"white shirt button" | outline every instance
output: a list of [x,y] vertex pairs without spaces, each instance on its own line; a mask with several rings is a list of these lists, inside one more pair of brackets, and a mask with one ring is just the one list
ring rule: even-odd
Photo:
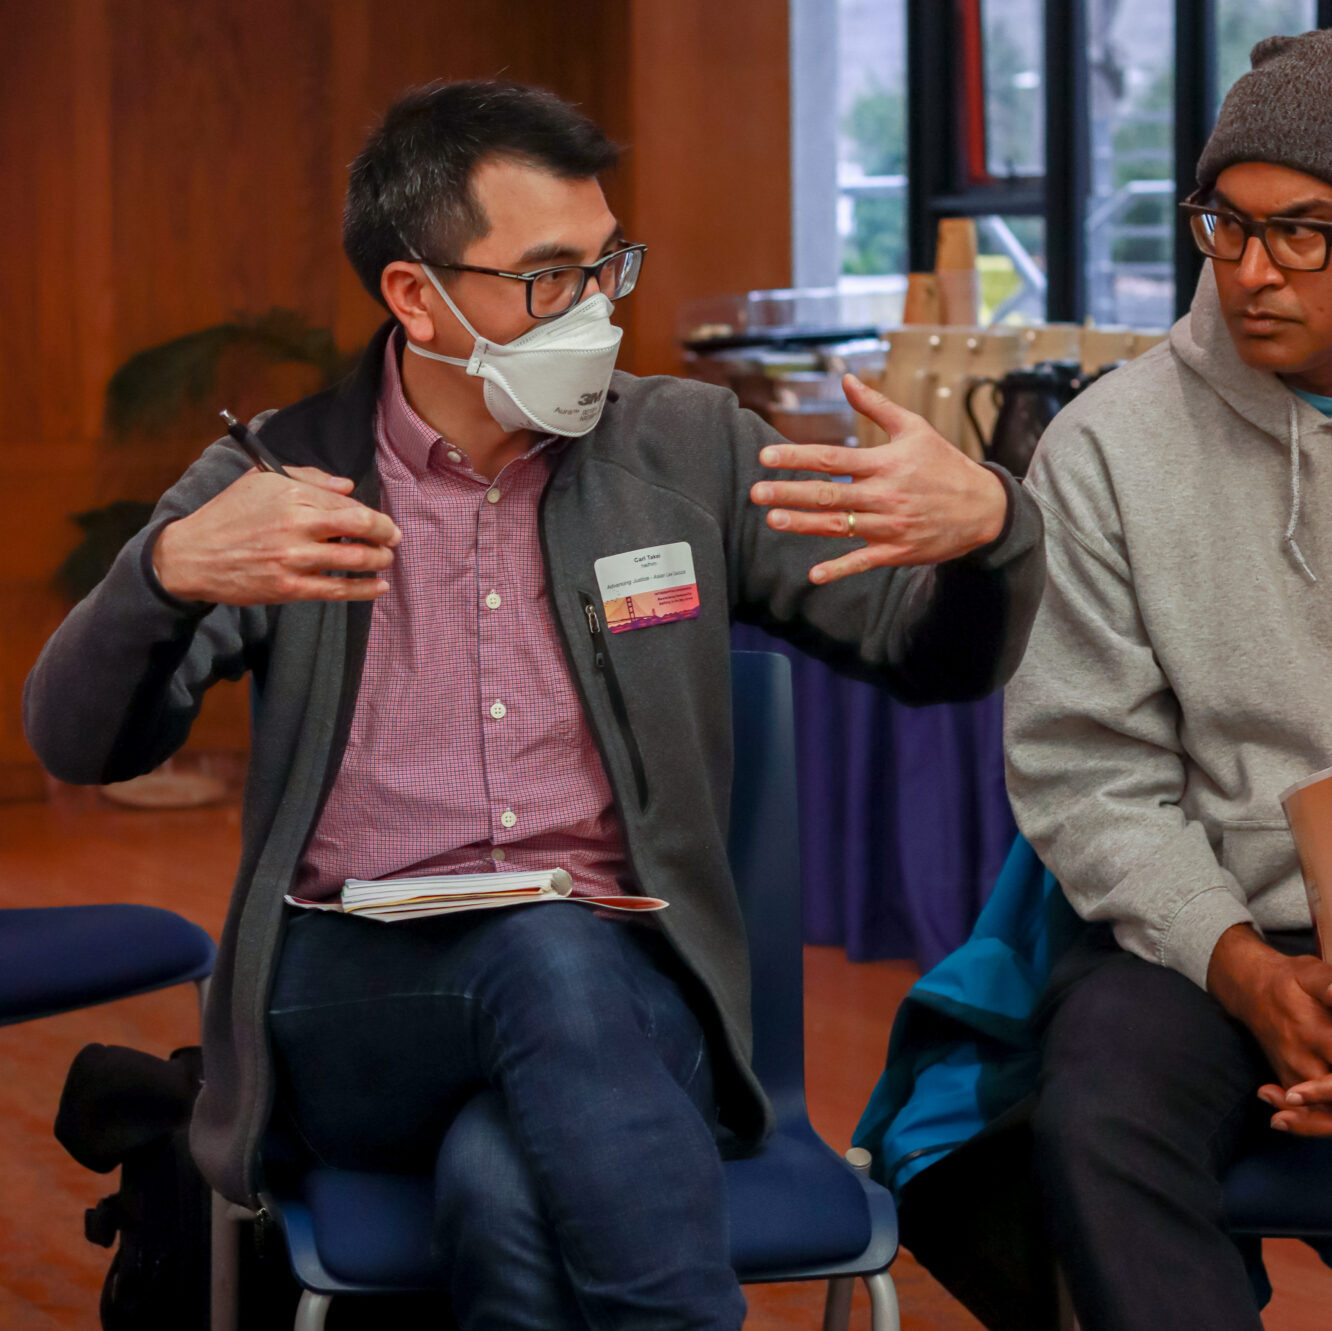
[[497,592],[491,591],[486,596],[484,602],[487,608],[494,610],[499,608],[502,602],[501,597]]
[[500,823],[505,829],[510,829],[516,825],[517,819],[517,815],[510,809],[504,811],[500,817]]
[[499,502],[501,497],[500,491],[496,488],[492,488],[486,492],[486,500],[491,504],[495,504]]
[[507,710],[502,701],[496,700],[491,706],[489,710],[492,717],[497,720],[503,718],[506,714]]
[[453,464],[461,463],[463,459],[461,453],[456,450],[449,450],[447,454],[448,460]]
[[490,854],[493,861],[498,862],[503,862],[506,858],[506,853],[504,848],[496,847],[491,850]]

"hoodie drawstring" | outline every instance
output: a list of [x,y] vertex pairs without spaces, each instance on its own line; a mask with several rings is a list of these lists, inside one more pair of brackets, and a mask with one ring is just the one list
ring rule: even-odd
[[1289,404],[1288,427],[1290,467],[1290,514],[1283,540],[1301,570],[1310,581],[1316,583],[1318,579],[1303,556],[1294,534],[1298,525],[1301,509],[1300,478],[1300,441],[1297,403],[1292,393]]

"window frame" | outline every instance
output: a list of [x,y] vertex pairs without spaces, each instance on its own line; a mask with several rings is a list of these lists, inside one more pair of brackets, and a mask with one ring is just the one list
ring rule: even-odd
[[[1086,0],[1045,0],[1044,84],[1046,112],[1046,174],[974,184],[966,166],[976,158],[977,147],[968,141],[968,130],[984,112],[983,85],[974,78],[975,52],[967,50],[978,29],[981,0],[907,0],[907,233],[910,270],[933,269],[938,218],[946,216],[976,217],[996,213],[1044,217],[1046,225],[1047,321],[1082,322],[1087,310],[1086,222],[1090,185],[1090,134]],[[1175,202],[1182,202],[1193,190],[1193,169],[1211,132],[1217,98],[1216,0],[1174,0],[1175,60],[1173,127]],[[1187,218],[1176,210],[1173,258],[1176,317],[1188,311],[1203,259],[1190,237]],[[1332,0],[1316,0],[1316,26],[1332,28]]]

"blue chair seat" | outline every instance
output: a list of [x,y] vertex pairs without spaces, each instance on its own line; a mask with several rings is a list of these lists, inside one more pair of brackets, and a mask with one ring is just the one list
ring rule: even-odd
[[203,929],[166,909],[132,904],[95,905],[7,909],[0,912],[0,1025],[29,1020],[206,977],[211,973],[216,947]]
[[[389,1174],[321,1167],[310,1170],[304,1177],[302,1190],[310,1236],[322,1266],[335,1280],[350,1285],[385,1285],[396,1289],[427,1290],[442,1284],[430,1248],[434,1204],[432,1176]],[[283,1206],[290,1226],[292,1204],[288,1199]]]
[[1332,1190],[1326,1185],[1332,1176],[1332,1140],[1282,1136],[1273,1132],[1261,1147],[1238,1159],[1224,1179],[1224,1201],[1227,1227],[1232,1233],[1260,1235],[1266,1237],[1326,1238],[1332,1234]]
[[[870,1205],[862,1181],[837,1155],[813,1134],[778,1134],[755,1156],[726,1163],[724,1172],[729,1214],[741,1222],[731,1226],[731,1262],[742,1280],[769,1280],[798,1269],[833,1267],[860,1260],[872,1238]],[[300,1198],[283,1197],[280,1204],[292,1244],[304,1242],[326,1276],[325,1288],[381,1286],[413,1291],[440,1288],[442,1281],[430,1244],[433,1210],[433,1178],[422,1175],[401,1175],[318,1167],[304,1174]],[[894,1220],[891,1236],[878,1233],[890,1256],[896,1245]]]
[[727,1162],[724,1168],[728,1210],[731,1219],[731,1262],[742,1281],[763,1277],[776,1270],[843,1262],[860,1257],[871,1239],[870,1208],[859,1177],[811,1131],[798,1134],[779,1130],[756,1156]]

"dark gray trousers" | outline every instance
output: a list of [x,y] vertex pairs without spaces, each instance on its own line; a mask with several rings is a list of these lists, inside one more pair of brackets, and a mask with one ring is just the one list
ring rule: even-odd
[[[1222,1228],[1222,1176],[1239,1151],[1267,1128],[1271,1111],[1256,1098],[1257,1087],[1274,1078],[1255,1039],[1196,984],[1172,970],[1142,960],[1118,948],[1107,926],[1090,929],[1057,963],[1042,1009],[1042,1071],[1033,1124],[1035,1161],[1048,1238],[1060,1262],[1083,1331],[1160,1331],[1164,1328],[1205,1327],[1210,1331],[1262,1331],[1259,1311],[1240,1251]],[[1292,934],[1275,941],[1287,952],[1313,951],[1312,934]]]

